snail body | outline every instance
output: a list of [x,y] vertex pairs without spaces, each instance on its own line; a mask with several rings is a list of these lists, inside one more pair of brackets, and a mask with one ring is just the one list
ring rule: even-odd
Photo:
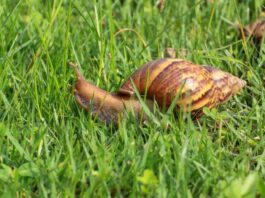
[[[86,110],[91,112],[94,117],[97,117],[104,122],[109,123],[114,122],[112,123],[117,124],[119,117],[128,112],[132,112],[139,116],[140,110],[140,105],[139,101],[135,98],[130,98],[126,96],[108,92],[104,90],[97,87],[85,79],[77,67],[77,66],[72,64],[76,71],[77,79],[74,90],[74,94],[76,101],[80,106]],[[151,105],[151,101],[149,101],[149,102]]]
[[93,101],[91,112],[98,115],[100,119],[106,122],[113,122],[117,123],[118,116],[123,114],[128,111],[132,111],[138,117],[141,111],[141,106],[136,96],[134,87],[142,95],[146,95],[147,101],[147,106],[151,108],[155,102],[162,108],[168,108],[171,104],[173,100],[177,97],[176,110],[182,109],[185,111],[190,111],[196,117],[202,115],[202,111],[203,107],[212,108],[228,100],[233,95],[245,86],[246,82],[230,74],[209,66],[201,66],[185,60],[179,59],[166,58],[152,61],[151,61],[141,67],[131,75],[131,76],[121,87],[116,93],[109,93],[97,87],[85,80],[76,67],[77,81],[74,92],[77,103],[86,109],[89,109],[89,103]]

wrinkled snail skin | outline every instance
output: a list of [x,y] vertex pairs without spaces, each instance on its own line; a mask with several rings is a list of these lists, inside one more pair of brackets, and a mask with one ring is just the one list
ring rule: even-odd
[[[94,117],[98,117],[104,122],[109,123],[114,122],[112,123],[117,124],[119,117],[132,111],[138,118],[140,115],[140,105],[139,101],[134,98],[130,98],[126,96],[121,96],[107,92],[104,90],[97,87],[85,79],[81,74],[77,67],[75,67],[77,79],[74,90],[74,95],[77,102],[80,106],[86,110],[91,112]],[[92,107],[92,109],[88,108]]]
[[226,101],[232,96],[245,86],[246,82],[230,74],[209,66],[201,66],[185,60],[179,59],[166,58],[152,61],[151,61],[141,67],[131,75],[131,76],[121,87],[116,93],[109,93],[95,86],[84,78],[75,66],[77,80],[74,91],[76,101],[81,107],[91,111],[93,116],[97,116],[103,121],[107,123],[113,122],[118,123],[119,117],[132,111],[134,115],[139,118],[141,114],[141,106],[136,96],[134,86],[141,95],[146,95],[147,101],[147,105],[151,110],[155,102],[162,108],[170,106],[173,100],[177,97],[176,110],[181,109],[185,111],[190,111],[196,117],[201,116],[203,107],[212,108]]

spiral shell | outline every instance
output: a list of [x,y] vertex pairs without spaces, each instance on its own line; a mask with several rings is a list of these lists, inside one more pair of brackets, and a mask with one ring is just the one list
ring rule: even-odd
[[241,35],[243,38],[243,36],[246,37],[253,36],[256,40],[258,44],[261,44],[264,32],[265,32],[265,19],[263,18],[262,18],[250,24],[245,26],[244,28],[243,26],[243,31]]
[[148,99],[155,99],[159,106],[169,107],[175,97],[178,97],[177,102],[177,106],[182,108],[185,110],[189,110],[196,114],[201,111],[203,107],[212,108],[226,101],[233,95],[238,92],[241,88],[245,86],[246,82],[230,74],[209,66],[201,66],[185,60],[179,59],[160,59],[158,60],[152,61],[144,65],[134,73],[132,75],[122,86],[118,93],[133,93],[134,89],[133,82],[139,93],[143,95],[146,93]]

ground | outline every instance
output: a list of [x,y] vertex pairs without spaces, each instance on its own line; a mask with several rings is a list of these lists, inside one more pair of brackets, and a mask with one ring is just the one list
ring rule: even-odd
[[[264,85],[265,68],[264,44],[256,47],[250,39],[241,39],[237,27],[254,21],[262,12],[263,0],[242,1],[236,0],[201,1],[195,0],[164,1],[164,5],[159,10],[155,1],[133,0],[92,0],[88,1],[68,0],[41,1],[29,0],[1,0],[0,9],[0,181],[0,193],[5,197],[90,197],[95,196],[100,197],[113,196],[120,197],[135,196],[159,197],[265,197],[265,148],[265,90]],[[247,81],[247,86],[227,103],[212,110],[205,109],[206,115],[197,121],[183,118],[175,119],[172,113],[156,113],[151,121],[145,125],[137,122],[133,117],[121,121],[118,127],[107,126],[79,108],[74,99],[72,90],[75,79],[74,72],[68,65],[69,60],[79,64],[84,75],[88,80],[109,91],[115,91],[130,74],[146,62],[163,56],[163,50],[168,47],[176,48],[177,56],[201,64],[212,65],[239,77]]]

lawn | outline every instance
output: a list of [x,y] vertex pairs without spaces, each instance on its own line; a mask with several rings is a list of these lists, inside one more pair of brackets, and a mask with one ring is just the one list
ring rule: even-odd
[[[265,44],[258,49],[249,39],[240,39],[236,24],[248,24],[260,16],[264,0],[191,0],[165,1],[164,8],[158,9],[155,1],[135,0],[91,0],[87,1],[71,0],[1,0],[0,8],[0,194],[4,197],[104,197],[108,196],[123,197],[255,197],[265,197],[265,87]],[[74,72],[68,65],[69,60],[79,64],[82,72],[88,80],[113,93],[131,73],[148,61],[163,57],[163,50],[168,47],[176,48],[177,56],[201,64],[212,65],[239,77],[247,81],[247,86],[227,103],[209,111],[198,121],[183,118],[175,119],[172,113],[156,113],[151,121],[145,125],[137,122],[133,117],[121,121],[117,127],[107,126],[84,111],[76,104],[72,91],[75,78]]]

